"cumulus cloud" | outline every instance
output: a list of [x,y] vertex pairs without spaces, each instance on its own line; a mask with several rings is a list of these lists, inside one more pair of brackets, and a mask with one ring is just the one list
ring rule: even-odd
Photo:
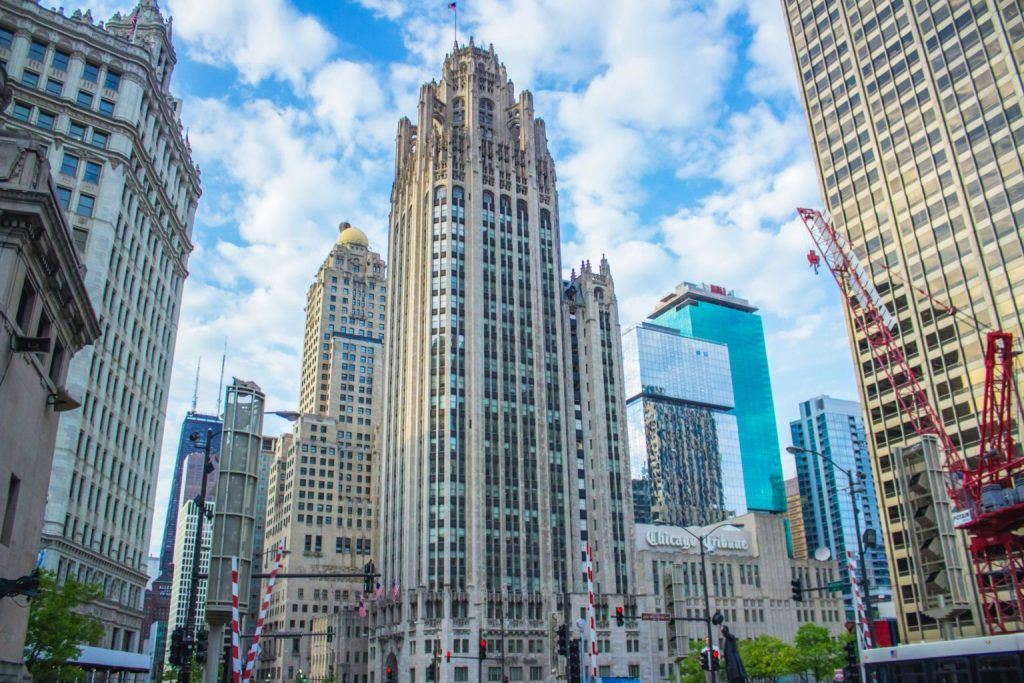
[[235,68],[244,83],[254,84],[269,78],[287,81],[295,85],[301,84],[308,72],[319,66],[335,47],[337,40],[315,17],[301,13],[290,3],[285,0],[170,0],[169,6],[175,21],[174,25],[177,36],[186,42],[189,56],[198,61],[215,65],[229,65]]

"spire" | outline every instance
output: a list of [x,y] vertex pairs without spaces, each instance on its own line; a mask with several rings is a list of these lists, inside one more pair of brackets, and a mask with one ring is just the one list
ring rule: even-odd
[[221,398],[224,392],[224,372],[226,359],[227,339],[225,336],[224,343],[224,350],[223,350],[221,367],[216,406],[215,416],[219,418],[220,417],[221,403]]
[[201,362],[201,357],[199,357],[197,361],[197,366],[195,378],[194,391],[192,399],[191,411],[189,412],[195,413],[197,409],[198,392]]

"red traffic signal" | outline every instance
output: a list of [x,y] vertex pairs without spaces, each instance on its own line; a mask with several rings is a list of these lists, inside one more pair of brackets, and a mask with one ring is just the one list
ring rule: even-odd
[[479,657],[481,660],[486,659],[487,655],[487,640],[482,638],[481,638],[479,642]]
[[450,650],[448,651],[446,651],[446,658],[448,663],[452,662],[451,661],[452,654]]
[[625,624],[624,606],[616,606],[615,611],[616,626],[623,627]]

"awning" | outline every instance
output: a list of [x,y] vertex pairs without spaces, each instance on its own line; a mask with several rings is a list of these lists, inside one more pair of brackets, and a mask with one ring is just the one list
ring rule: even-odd
[[80,656],[72,662],[86,670],[124,671],[128,672],[145,673],[150,672],[150,656],[146,654],[129,652],[89,646],[82,646]]

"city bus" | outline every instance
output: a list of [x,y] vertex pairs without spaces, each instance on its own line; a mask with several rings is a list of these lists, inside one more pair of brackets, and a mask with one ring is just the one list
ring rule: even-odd
[[1024,634],[1005,635],[932,642],[866,650],[862,655],[868,682],[882,683],[1024,683]]

